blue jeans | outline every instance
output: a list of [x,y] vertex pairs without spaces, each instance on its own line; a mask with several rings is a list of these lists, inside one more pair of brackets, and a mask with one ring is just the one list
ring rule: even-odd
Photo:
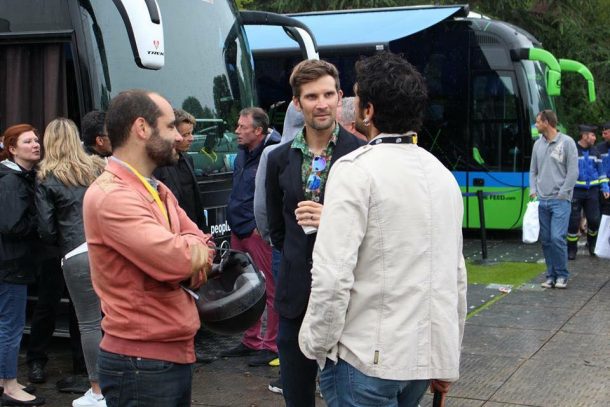
[[566,241],[571,208],[571,202],[567,200],[551,199],[547,200],[540,200],[539,208],[540,237],[547,268],[546,279],[568,278],[569,274],[567,268],[567,241]]
[[21,284],[13,284],[0,282],[0,379],[13,379],[17,377],[17,370],[19,349],[25,323],[25,315],[27,296],[27,285]]
[[100,350],[98,361],[99,382],[108,407],[139,407],[143,406],[150,407],[189,407],[191,404],[192,364],[179,364],[165,361],[126,356]]
[[329,407],[346,407],[350,406],[359,407],[371,406],[380,407],[417,407],[429,385],[429,380],[390,380],[367,376],[340,358],[336,364],[329,359],[320,375],[320,388],[325,401]]

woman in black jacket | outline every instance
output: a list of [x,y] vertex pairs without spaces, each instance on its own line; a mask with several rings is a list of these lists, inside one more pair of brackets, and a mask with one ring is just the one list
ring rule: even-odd
[[20,343],[25,323],[25,314],[27,295],[27,284],[33,282],[37,267],[36,255],[39,245],[35,224],[34,192],[35,188],[35,166],[40,159],[40,147],[37,132],[30,124],[20,124],[8,128],[4,134],[4,149],[0,156],[0,232],[0,384],[3,388],[2,402],[6,405],[44,405],[44,400],[29,393],[25,387],[17,382],[17,365]]
[[70,119],[59,118],[50,122],[45,131],[44,137],[45,157],[41,162],[38,174],[39,183],[36,194],[36,204],[38,215],[38,230],[43,241],[51,243],[55,242],[59,244],[63,256],[62,267],[66,284],[73,302],[79,325],[82,346],[91,387],[83,396],[73,402],[73,406],[106,406],[98,382],[96,367],[101,337],[101,311],[99,298],[94,291],[91,280],[89,262],[82,215],[84,195],[88,187],[103,170],[106,161],[96,156],[89,156],[81,146],[77,127]]

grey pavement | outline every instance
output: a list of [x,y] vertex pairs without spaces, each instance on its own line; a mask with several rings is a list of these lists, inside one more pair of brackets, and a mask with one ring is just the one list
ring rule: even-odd
[[[487,307],[468,317],[463,344],[460,380],[453,386],[446,405],[468,407],[548,406],[583,407],[610,406],[610,261],[591,257],[581,251],[576,261],[570,262],[571,276],[566,290],[539,288],[543,275],[507,294],[493,288],[469,285],[468,301],[472,311],[491,300]],[[270,367],[248,368],[247,358],[216,359],[208,364],[195,366],[192,406],[284,406],[283,399],[267,390],[268,383],[278,377],[279,369]],[[47,398],[48,406],[70,406],[75,395],[58,393],[53,385],[57,380],[70,372],[71,363],[67,340],[59,338],[54,343],[48,366],[49,381],[39,386],[37,394]],[[542,261],[540,245],[523,245],[515,238],[488,241],[488,261]],[[222,337],[203,331],[197,341],[198,349],[209,355],[214,355],[239,343],[239,336]],[[480,260],[480,240],[466,239],[464,249],[465,256],[472,261]],[[27,371],[23,349],[19,372],[24,382]],[[431,397],[427,394],[420,405],[431,407]],[[324,400],[318,397],[315,406],[325,406]]]

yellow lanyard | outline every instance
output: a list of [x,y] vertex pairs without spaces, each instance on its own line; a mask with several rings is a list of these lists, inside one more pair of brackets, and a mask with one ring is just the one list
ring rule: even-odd
[[169,224],[170,223],[167,210],[165,206],[161,200],[158,192],[138,171],[129,164],[123,161],[123,162],[139,179],[148,191],[152,196],[155,201]]

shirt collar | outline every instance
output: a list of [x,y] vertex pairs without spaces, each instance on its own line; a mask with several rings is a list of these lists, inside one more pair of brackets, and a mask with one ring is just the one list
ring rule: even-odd
[[[305,127],[302,127],[297,133],[294,139],[291,144],[291,148],[301,150],[305,154],[309,154],[309,147],[306,141],[305,136]],[[333,130],[328,144],[326,148],[330,145],[336,146],[338,138],[339,132],[339,125],[335,121],[335,126]]]

